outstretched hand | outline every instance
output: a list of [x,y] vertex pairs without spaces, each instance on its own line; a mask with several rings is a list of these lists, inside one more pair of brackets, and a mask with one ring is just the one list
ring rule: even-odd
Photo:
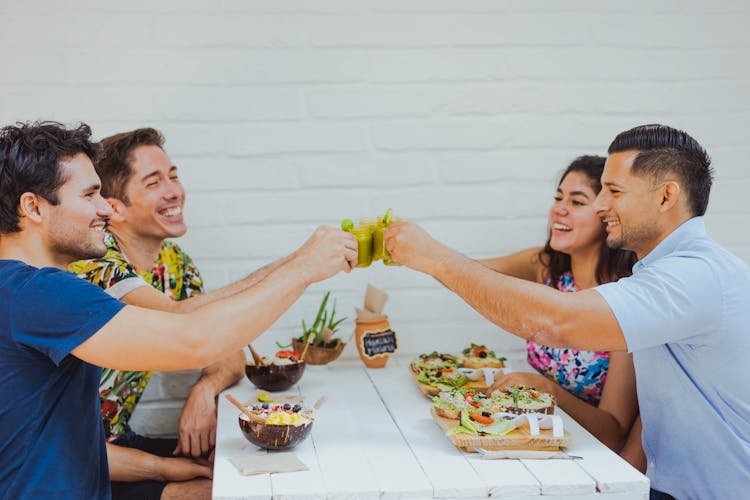
[[391,224],[384,234],[384,242],[393,260],[416,270],[430,274],[435,264],[440,261],[442,256],[447,252],[447,248],[433,238],[420,226],[415,223],[407,221],[399,221]]
[[295,256],[299,261],[308,283],[314,283],[328,278],[342,271],[349,273],[357,263],[358,253],[357,241],[353,235],[340,229],[327,226],[319,226],[305,243],[295,252]]
[[495,377],[493,385],[487,390],[486,394],[489,395],[496,390],[501,389],[505,387],[521,385],[534,388],[540,391],[549,393],[556,397],[559,386],[554,382],[538,373],[528,372],[513,372],[506,374],[498,373]]

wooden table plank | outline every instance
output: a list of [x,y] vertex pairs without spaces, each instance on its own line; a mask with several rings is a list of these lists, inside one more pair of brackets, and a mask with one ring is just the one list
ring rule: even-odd
[[319,411],[314,428],[316,449],[329,496],[366,498],[423,496],[431,494],[431,487],[425,476],[366,374],[359,360],[343,360],[333,365],[322,367],[309,367],[300,384],[303,394],[316,394],[309,402],[324,394],[329,398]]

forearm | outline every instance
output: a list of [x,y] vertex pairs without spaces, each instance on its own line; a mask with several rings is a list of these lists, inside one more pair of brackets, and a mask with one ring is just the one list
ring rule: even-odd
[[187,314],[175,314],[128,305],[118,313],[93,336],[74,350],[72,354],[92,364],[123,370],[177,370],[206,367],[226,357],[227,353],[238,352],[248,343],[260,335],[287,310],[304,291],[309,283],[304,265],[291,260],[255,286],[222,300],[207,305]]
[[106,446],[110,478],[113,481],[131,482],[135,481],[148,480],[162,481],[163,477],[159,470],[161,457],[147,453],[137,449],[134,449],[107,443]]
[[221,288],[205,293],[194,296],[188,299],[174,303],[174,312],[187,313],[214,302],[234,295],[250,288],[258,284],[274,271],[293,259],[293,254],[266,265],[241,280]]
[[608,412],[584,402],[558,385],[554,394],[559,406],[569,415],[600,441],[615,452],[619,451],[622,445],[628,430],[623,428],[615,417]]
[[202,387],[209,391],[215,396],[228,387],[239,381],[244,374],[244,369],[246,362],[246,358],[243,351],[238,351],[231,354],[225,358],[203,369],[200,379],[196,383],[194,388]]
[[[584,291],[574,294],[564,293],[547,286],[489,271],[484,265],[444,247],[426,271],[457,294],[487,319],[509,332],[526,339],[549,346],[596,350],[621,350],[625,348],[625,343],[614,316],[601,296],[593,291]],[[598,331],[597,335],[587,335],[592,331]]]
[[555,320],[559,315],[559,306],[554,296],[556,291],[547,287],[498,273],[490,272],[481,264],[451,250],[447,250],[431,269],[429,273],[464,300],[487,319],[504,329],[527,340],[535,340],[546,345],[551,345],[539,339],[543,337],[549,338],[556,324]]

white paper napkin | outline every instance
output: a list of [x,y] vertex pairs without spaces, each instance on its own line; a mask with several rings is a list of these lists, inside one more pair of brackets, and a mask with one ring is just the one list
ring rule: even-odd
[[301,461],[297,457],[293,452],[288,451],[284,452],[272,452],[261,455],[240,455],[229,459],[239,473],[246,476],[269,473],[280,473],[309,470],[307,466]]

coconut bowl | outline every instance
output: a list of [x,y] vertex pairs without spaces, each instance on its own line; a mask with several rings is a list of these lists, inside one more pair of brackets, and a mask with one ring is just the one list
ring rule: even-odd
[[241,431],[245,438],[251,443],[263,449],[280,450],[291,448],[305,440],[311,431],[313,420],[299,426],[289,425],[268,425],[259,421],[250,421],[246,415],[240,414],[238,418]]
[[305,370],[306,361],[299,361],[290,364],[284,365],[267,364],[262,366],[249,364],[245,366],[245,372],[247,377],[254,385],[260,389],[274,392],[286,390],[298,382]]

